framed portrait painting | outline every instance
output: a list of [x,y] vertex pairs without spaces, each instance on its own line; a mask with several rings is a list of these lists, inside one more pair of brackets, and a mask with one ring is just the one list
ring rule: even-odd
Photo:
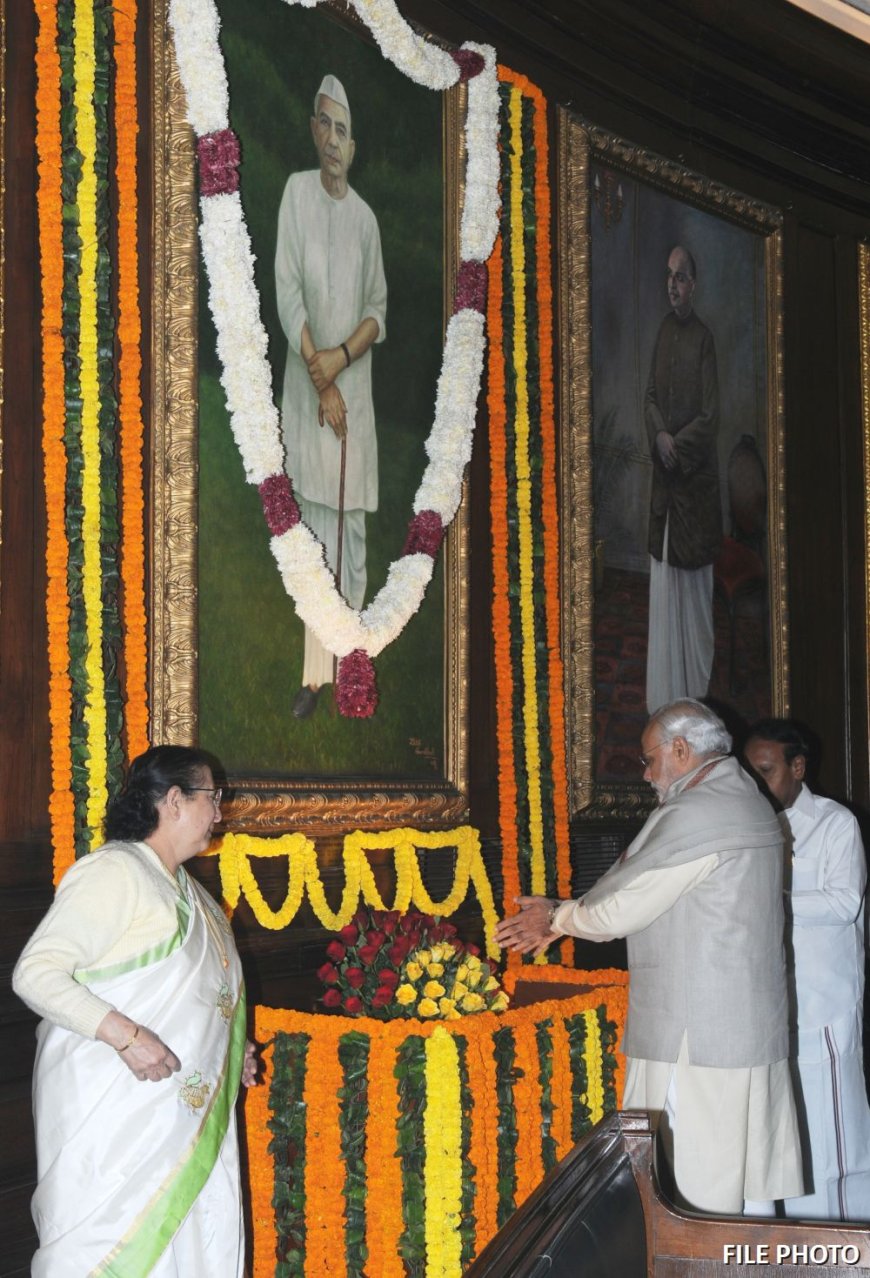
[[[241,142],[240,195],[252,246],[276,404],[283,410],[284,441],[305,519],[325,543],[342,526],[341,589],[353,606],[362,607],[377,593],[402,548],[411,503],[423,472],[441,362],[446,305],[456,281],[463,89],[437,93],[413,83],[383,57],[363,24],[340,2],[307,7],[218,0],[232,128]],[[460,508],[420,611],[376,661],[379,707],[370,719],[345,719],[335,711],[333,659],[322,651],[318,665],[272,557],[257,491],[247,484],[230,428],[197,241],[193,151],[162,0],[157,0],[153,42],[155,124],[154,411],[152,462],[152,739],[197,743],[221,760],[233,794],[225,818],[237,830],[319,829],[454,821],[466,811],[466,519]],[[356,324],[373,326],[365,352],[353,352],[360,386],[345,381],[345,423],[321,416],[301,445],[298,370],[309,380],[300,350],[301,315],[314,328],[315,316],[340,336]],[[338,162],[346,195],[322,200],[323,174]],[[320,460],[327,445],[337,454],[342,423],[348,435],[342,463]]]
[[650,805],[654,796],[643,780],[639,738],[650,713],[683,695],[707,700],[736,732],[761,716],[787,713],[787,635],[784,517],[781,218],[778,211],[613,135],[563,109],[559,120],[561,189],[559,194],[563,413],[562,464],[564,597],[573,601],[564,621],[572,813],[631,816]]

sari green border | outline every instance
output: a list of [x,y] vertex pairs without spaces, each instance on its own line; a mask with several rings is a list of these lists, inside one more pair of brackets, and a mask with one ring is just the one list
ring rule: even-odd
[[156,1197],[135,1222],[131,1231],[92,1272],[89,1278],[146,1278],[153,1268],[190,1210],[212,1171],[227,1130],[240,1083],[246,1039],[246,1003],[243,989],[234,1010],[226,1065],[199,1131],[176,1169],[158,1190]]
[[181,946],[186,936],[191,915],[191,907],[186,899],[179,898],[177,905],[177,930],[163,941],[140,954],[104,968],[80,969],[73,972],[73,979],[78,983],[88,985],[96,982],[110,980],[130,972],[153,964],[165,958]]

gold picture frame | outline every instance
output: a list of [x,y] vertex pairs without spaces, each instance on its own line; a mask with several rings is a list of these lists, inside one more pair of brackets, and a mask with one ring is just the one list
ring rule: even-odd
[[[757,382],[745,393],[757,402],[751,410],[763,426],[764,448],[758,447],[766,475],[766,599],[759,623],[753,623],[766,646],[770,698],[758,700],[766,714],[788,714],[788,612],[786,595],[785,466],[783,444],[783,273],[780,211],[611,134],[565,108],[558,110],[561,373],[562,598],[573,601],[563,614],[568,754],[571,815],[622,820],[641,818],[653,804],[652,790],[641,780],[640,732],[646,717],[645,698],[637,705],[637,669],[633,669],[634,704],[618,725],[626,738],[621,761],[627,775],[623,780],[610,762],[603,768],[604,734],[615,717],[596,705],[596,661],[604,664],[604,635],[596,636],[596,552],[600,576],[606,551],[596,536],[597,509],[613,494],[631,515],[619,527],[626,534],[620,554],[642,576],[647,537],[632,525],[645,520],[643,464],[651,468],[643,423],[643,387],[648,380],[653,339],[650,336],[668,307],[664,285],[668,249],[686,237],[686,226],[709,245],[733,243],[745,259],[744,275],[754,280],[753,306],[744,320],[729,298],[711,299],[711,276],[722,281],[727,265],[720,263],[711,272],[712,249],[707,262],[707,292],[700,293],[705,276],[699,271],[699,291],[713,329],[722,316],[723,349],[750,342]],[[593,415],[595,358],[602,384],[604,343],[632,342],[637,371],[626,397],[634,396],[621,444],[602,449],[602,422],[616,423],[618,413]],[[595,330],[597,298],[623,289],[616,326],[623,324],[631,336],[615,338],[612,322]],[[639,317],[641,298],[658,297],[648,280],[661,268],[661,299],[654,317]],[[640,497],[626,503],[625,489],[605,487],[618,472]],[[593,257],[601,264],[601,293],[593,285]],[[720,479],[723,487],[727,459],[719,436]],[[635,657],[646,660],[646,636],[636,642]],[[615,264],[611,280],[605,279],[605,263]],[[652,267],[643,253],[658,253]],[[740,370],[727,370],[732,386]],[[609,248],[600,241],[615,230]]]
[[[153,104],[153,249],[152,424],[150,458],[150,679],[151,741],[198,744],[197,542],[198,304],[197,218],[193,134],[185,119],[184,97],[167,22],[168,0],[154,0],[152,36]],[[467,817],[468,685],[468,531],[466,491],[444,543],[445,621],[444,643],[443,767],[437,777],[365,777],[363,765],[353,778],[229,775],[230,800],[224,804],[224,823],[227,829],[274,834],[300,827],[314,834],[338,833],[359,826],[374,830],[397,825],[436,826],[456,824]],[[444,323],[453,294],[458,260],[464,154],[462,130],[466,101],[464,85],[443,93]],[[330,13],[366,39],[369,34],[347,5],[329,2]]]

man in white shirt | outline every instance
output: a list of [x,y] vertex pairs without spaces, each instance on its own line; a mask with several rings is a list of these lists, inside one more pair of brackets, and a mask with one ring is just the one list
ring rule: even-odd
[[799,1082],[796,1089],[804,1142],[806,1195],[786,1202],[786,1214],[797,1218],[870,1221],[870,1118],[863,1067],[862,1035],[865,962],[864,903],[867,864],[855,816],[839,803],[813,794],[804,782],[809,745],[796,725],[786,720],[767,719],[754,725],[745,748],[746,760],[782,811],[781,816],[791,850],[791,873],[786,894],[787,913],[791,914],[790,993],[796,1018],[794,1055]]
[[627,936],[630,985],[624,1049],[627,1061],[623,1106],[650,1110],[660,1118],[660,1131],[682,1201],[699,1210],[724,1213],[770,1214],[774,1199],[801,1193],[800,1147],[789,1072],[782,897],[782,835],[774,815],[730,752],[731,739],[719,717],[701,703],[686,698],[661,708],[650,720],[641,738],[644,777],[658,793],[659,805],[621,858],[580,901],[556,902],[533,896],[519,898],[520,914],[502,921],[495,932],[499,943],[523,953],[539,953],[564,934],[600,941]]
[[[283,387],[282,424],[287,466],[304,520],[325,546],[327,564],[336,570],[340,513],[343,527],[340,590],[350,606],[361,608],[366,590],[366,512],[378,509],[377,441],[371,383],[371,345],[385,339],[386,287],[378,226],[374,213],[348,184],[348,172],[356,152],[346,91],[334,75],[325,76],[315,97],[311,128],[320,163],[319,169],[292,174],[286,184],[278,216],[275,270],[278,311],[288,345]],[[333,679],[333,656],[306,626],[302,685],[293,704],[293,716],[304,720],[314,711],[320,688]]]

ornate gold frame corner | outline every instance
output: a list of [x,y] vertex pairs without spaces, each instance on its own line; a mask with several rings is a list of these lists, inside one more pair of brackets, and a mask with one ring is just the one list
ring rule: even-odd
[[[562,106],[556,112],[560,184],[557,206],[559,255],[559,310],[561,366],[560,502],[562,526],[561,596],[572,604],[563,610],[562,631],[566,700],[566,747],[568,763],[570,813],[586,820],[635,820],[644,817],[654,803],[648,786],[641,784],[601,784],[595,777],[593,562],[594,522],[592,471],[592,326],[589,282],[591,269],[590,172],[593,160],[606,160],[607,165],[764,236],[767,334],[768,517],[771,696],[774,714],[789,714],[789,681],[785,514],[782,216],[779,210],[728,188],[601,129]],[[870,459],[870,380],[865,378],[865,446]],[[870,314],[870,274],[865,273],[863,298]],[[868,502],[867,535],[870,547],[870,506]]]
[[[191,745],[197,741],[198,654],[197,649],[197,221],[193,134],[185,120],[184,97],[167,24],[168,0],[154,0],[151,51],[153,75],[153,249],[152,426],[150,460],[149,608],[151,740]],[[273,834],[301,827],[313,834],[336,834],[358,826],[374,830],[397,825],[442,826],[468,818],[468,523],[466,483],[461,504],[444,543],[445,619],[444,654],[444,778],[433,782],[405,778],[366,781],[230,778],[233,800],[224,804],[223,821],[226,829]],[[463,189],[462,125],[468,100],[464,84],[444,92],[445,186],[445,325],[455,286]],[[360,30],[359,19],[338,0],[327,0],[331,8]]]

